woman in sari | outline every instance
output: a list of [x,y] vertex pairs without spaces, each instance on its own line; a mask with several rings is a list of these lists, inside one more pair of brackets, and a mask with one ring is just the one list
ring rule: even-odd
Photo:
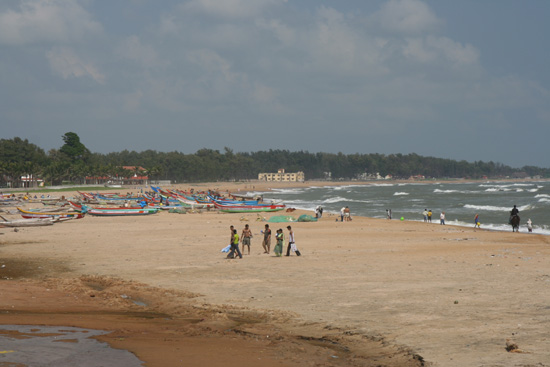
[[282,256],[282,254],[284,246],[284,235],[282,229],[278,229],[276,233],[276,238],[277,242],[275,247],[274,250],[276,256],[278,257]]

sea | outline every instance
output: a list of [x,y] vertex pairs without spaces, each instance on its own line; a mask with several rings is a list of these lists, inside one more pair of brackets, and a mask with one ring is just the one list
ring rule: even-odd
[[423,221],[423,210],[428,209],[433,211],[432,222],[439,224],[440,213],[445,212],[447,225],[474,227],[474,217],[478,213],[481,228],[499,231],[511,231],[511,227],[508,223],[510,212],[515,204],[519,210],[521,219],[520,232],[528,233],[526,222],[531,218],[534,233],[550,235],[550,181],[511,182],[501,181],[495,182],[491,181],[479,182],[407,183],[361,183],[339,186],[315,186],[295,188],[276,189],[266,192],[254,192],[255,195],[264,195],[264,201],[281,201],[289,207],[311,211],[313,216],[316,206],[322,206],[324,213],[333,213],[339,215],[341,208],[348,206],[352,215],[376,218],[387,218],[387,209],[392,211],[392,220]]

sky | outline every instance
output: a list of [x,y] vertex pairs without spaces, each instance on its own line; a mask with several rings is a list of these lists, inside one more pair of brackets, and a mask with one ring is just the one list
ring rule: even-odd
[[100,154],[125,150],[194,153],[201,148],[247,152],[274,149],[352,154],[410,154],[470,161],[492,161],[516,167],[531,165],[550,168],[550,50],[548,39],[550,32],[550,0],[483,0],[295,0],[1,0],[0,11],[0,139],[25,138],[47,151],[61,148],[65,132],[76,132],[87,149]]

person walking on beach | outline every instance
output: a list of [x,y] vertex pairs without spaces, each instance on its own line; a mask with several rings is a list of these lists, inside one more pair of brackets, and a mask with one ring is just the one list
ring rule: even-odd
[[298,257],[299,256],[301,255],[295,244],[295,240],[294,233],[291,226],[289,225],[287,228],[289,232],[288,239],[288,244],[286,254],[286,256],[290,256],[290,250],[294,251]]
[[431,208],[428,212],[427,218],[429,223],[432,223],[432,213],[433,215]]
[[529,218],[527,222],[528,233],[529,232],[531,233],[533,228],[532,226],[532,222],[530,218]]
[[239,236],[236,229],[233,229],[233,238],[231,246],[231,250],[229,254],[228,253],[228,258],[233,259],[235,256],[235,251],[241,260],[242,258],[242,254],[239,249]]
[[480,225],[479,214],[476,213],[474,220],[474,228],[480,228]]
[[346,207],[342,207],[340,211],[341,217],[341,222],[345,221],[344,220],[344,215]]
[[246,245],[248,248],[248,255],[250,255],[250,249],[252,234],[248,224],[246,224],[244,229],[243,230],[241,235],[242,249],[242,253],[244,253]]
[[274,252],[277,257],[281,257],[282,255],[283,248],[284,244],[284,235],[282,229],[278,229],[276,232],[276,238],[277,242],[275,248],[274,247]]
[[392,218],[392,213],[391,209],[386,209],[386,215],[388,220],[391,220]]
[[268,224],[265,225],[265,229],[263,232],[264,237],[263,240],[262,245],[264,249],[264,253],[269,254],[270,250],[271,240],[271,229],[270,229]]
[[426,223],[428,220],[428,213],[427,209],[425,209],[422,214],[423,214],[424,222]]
[[445,225],[445,212],[441,212],[440,217],[440,225]]

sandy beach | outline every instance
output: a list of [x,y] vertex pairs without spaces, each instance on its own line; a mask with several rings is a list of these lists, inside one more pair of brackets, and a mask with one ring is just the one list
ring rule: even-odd
[[[266,224],[255,214],[222,214],[211,210],[190,214],[161,213],[144,217],[91,217],[39,228],[0,228],[0,324],[76,326],[111,331],[98,339],[135,354],[147,366],[516,366],[550,366],[550,238],[544,235],[491,231],[426,223],[354,217],[352,222],[340,222],[335,215],[327,214],[318,222],[292,224],[302,256],[279,257],[263,253],[260,232]],[[253,231],[251,254],[232,261],[219,251],[228,243],[230,224],[240,231],[248,223]],[[267,185],[252,182],[239,184],[207,184],[179,186],[199,190],[214,188],[233,192],[265,189]],[[286,223],[270,223],[271,229],[286,228]],[[519,347],[511,352],[506,350],[507,340]],[[5,360],[15,353],[0,354],[0,367]],[[261,214],[261,218],[281,214]]]

